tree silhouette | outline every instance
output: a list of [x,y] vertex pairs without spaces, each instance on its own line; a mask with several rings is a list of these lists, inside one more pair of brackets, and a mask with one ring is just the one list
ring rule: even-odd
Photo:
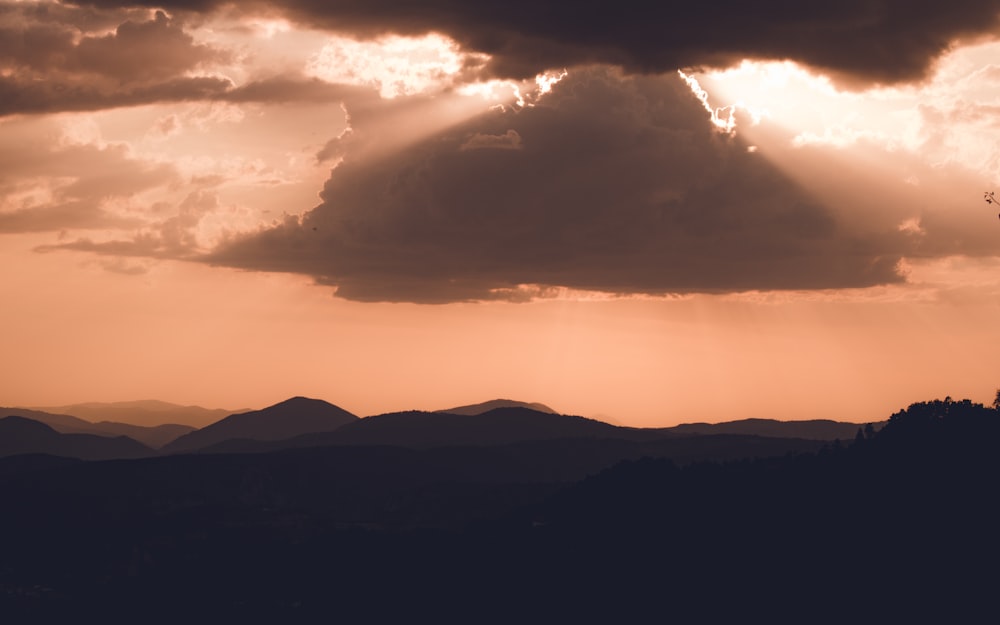
[[[998,203],[997,199],[994,191],[988,191],[984,193],[984,199],[988,205],[992,205]],[[997,215],[1000,217],[1000,214]]]

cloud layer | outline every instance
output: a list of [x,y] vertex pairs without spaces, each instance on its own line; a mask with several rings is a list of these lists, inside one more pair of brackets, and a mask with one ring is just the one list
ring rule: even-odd
[[374,159],[348,159],[334,170],[322,194],[324,202],[305,215],[226,243],[204,260],[245,269],[302,273],[337,287],[339,296],[366,301],[440,302],[488,299],[519,299],[539,288],[558,287],[621,293],[727,292],[744,290],[861,287],[900,281],[897,265],[907,243],[892,221],[847,228],[830,209],[797,186],[737,138],[715,131],[701,104],[678,77],[624,76],[613,68],[576,69],[535,106],[518,110],[492,111],[393,154]]
[[579,2],[523,0],[468,2],[437,0],[415,4],[398,0],[335,3],[306,0],[272,3],[254,1],[236,4],[220,0],[134,1],[97,0],[78,4],[0,2],[0,115],[95,110],[160,102],[313,96],[319,91],[296,76],[281,73],[287,92],[257,84],[274,80],[274,75],[245,77],[246,50],[219,35],[261,20],[287,18],[302,28],[364,39],[390,34],[419,35],[436,32],[451,38],[466,56],[462,80],[499,78],[529,79],[544,71],[588,64],[610,64],[631,72],[657,74],[683,68],[726,67],[744,58],[789,59],[827,73],[843,85],[858,86],[915,81],[926,76],[933,63],[959,39],[969,40],[993,35],[997,30],[1000,0],[959,0],[945,4],[920,0],[856,0],[834,3],[721,0],[713,3]]
[[[386,33],[417,34],[434,31],[449,35],[468,50],[493,55],[490,71],[500,77],[527,78],[545,69],[589,63],[611,63],[636,71],[657,73],[685,67],[724,66],[743,58],[789,59],[862,82],[894,82],[921,78],[934,60],[956,40],[995,33],[1000,5],[999,0],[959,0],[943,3],[926,0],[847,0],[835,3],[790,2],[786,0],[647,3],[643,0],[596,1],[584,3],[561,0],[485,0],[474,2],[439,0],[417,3],[401,0],[368,0],[364,2],[327,2],[320,0],[292,0],[280,3],[251,2],[239,4],[242,11],[285,15],[305,25],[370,36]],[[122,3],[111,0],[97,0],[86,4],[103,8],[140,5],[180,11],[210,12],[230,4],[221,0],[190,0]]]
[[[829,5],[779,1],[695,3],[452,2],[328,2],[239,3],[205,0],[155,2],[13,3],[0,0],[0,119],[8,130],[51,113],[159,105],[163,115],[145,123],[146,135],[109,144],[35,145],[0,150],[10,167],[0,178],[0,233],[103,229],[45,247],[125,257],[183,258],[246,269],[305,274],[354,300],[433,302],[530,298],[560,288],[634,294],[861,287],[905,281],[905,258],[997,253],[970,215],[939,210],[946,196],[918,197],[921,209],[877,179],[865,191],[820,190],[802,179],[804,155],[832,141],[802,133],[797,155],[755,152],[745,138],[718,132],[706,109],[674,72],[677,67],[725,66],[747,57],[793,60],[828,72],[839,86],[917,81],[958,38],[973,39],[996,31],[1000,0],[939,3],[895,0],[855,0]],[[314,210],[243,234],[246,196],[253,191],[256,214],[299,213],[313,201],[267,192],[316,174],[315,186],[329,163],[335,167]],[[554,67],[570,71],[548,96],[522,93],[531,82],[504,82],[504,106],[485,112],[486,102],[462,94],[465,87],[495,88],[484,78],[529,78]],[[993,123],[997,106],[984,96],[975,108],[925,103],[918,114],[932,127]],[[293,146],[264,133],[263,117],[279,110],[290,118],[313,103],[330,108],[289,126],[311,126]],[[183,107],[229,110],[235,130],[221,144],[197,124],[182,130]],[[249,136],[267,136],[267,159],[244,156]],[[253,25],[266,22],[295,32],[279,41]],[[387,34],[422,35],[432,31],[443,35],[405,41]],[[852,164],[830,162],[841,182]],[[893,183],[910,176],[910,172],[892,172]],[[220,236],[224,243],[200,257]],[[398,58],[385,52],[402,44]],[[867,135],[850,135],[853,147]]]

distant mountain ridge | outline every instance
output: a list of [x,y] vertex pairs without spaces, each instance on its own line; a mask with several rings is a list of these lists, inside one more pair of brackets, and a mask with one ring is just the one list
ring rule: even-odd
[[[371,416],[362,419],[324,400],[295,397],[263,409],[229,414],[198,430],[189,425],[165,424],[153,427],[107,421],[93,423],[73,415],[49,413],[30,409],[0,409],[0,415],[16,415],[44,423],[60,433],[91,434],[107,437],[126,436],[165,453],[208,451],[215,453],[245,452],[328,445],[384,445],[420,448],[443,446],[489,446],[567,438],[613,439],[627,441],[651,441],[677,437],[721,435],[757,436],[825,441],[853,439],[861,425],[829,420],[781,421],[766,419],[745,419],[720,423],[689,423],[660,428],[638,428],[615,425],[594,419],[560,414],[545,404],[498,399],[431,412],[409,411]],[[121,410],[143,410],[164,416],[176,414],[176,409],[197,409],[203,415],[216,411],[149,400],[134,402],[76,404],[74,408],[105,415],[111,406]]]
[[116,402],[89,402],[51,407],[33,407],[34,410],[72,415],[94,423],[105,421],[143,426],[155,426],[165,424],[180,424],[199,428],[213,423],[228,416],[245,410],[210,409],[193,405],[186,406],[157,400],[140,400]]
[[95,423],[67,414],[56,414],[33,409],[17,408],[0,408],[0,416],[18,416],[45,424],[57,431],[66,434],[90,434],[107,437],[127,436],[152,448],[158,448],[185,434],[194,430],[194,426],[177,424],[165,424],[145,426],[107,421],[102,421]]
[[263,409],[230,415],[201,429],[183,435],[162,448],[163,453],[173,453],[193,451],[234,439],[245,439],[257,441],[271,441],[292,438],[299,435],[332,431],[359,420],[357,416],[326,401],[301,397],[295,397]]

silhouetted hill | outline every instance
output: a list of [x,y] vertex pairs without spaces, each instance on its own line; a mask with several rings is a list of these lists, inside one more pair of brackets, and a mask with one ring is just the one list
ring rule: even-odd
[[414,411],[384,414],[361,419],[327,435],[303,437],[293,443],[297,446],[308,444],[345,444],[388,445],[419,448],[467,445],[503,445],[517,442],[573,438],[593,438],[635,440],[663,437],[632,428],[621,428],[583,417],[562,415],[515,407],[511,408],[497,408],[481,414],[465,415],[442,412],[426,412]]
[[43,423],[61,433],[87,433],[103,435],[108,434],[92,422],[67,414],[54,413],[33,409],[11,407],[9,408],[0,408],[0,415],[7,416],[17,416]]
[[832,441],[837,440],[853,440],[858,430],[863,424],[827,420],[781,421],[768,419],[745,419],[712,424],[708,423],[696,423],[684,424],[664,429],[681,434],[736,434]]
[[[996,614],[981,567],[1000,555],[991,494],[1000,475],[1000,458],[995,451],[1000,429],[1000,413],[969,401],[917,403],[896,414],[876,433],[873,428],[852,442],[826,445],[819,453],[726,463],[703,463],[681,466],[662,458],[627,461],[565,489],[523,515],[522,525],[533,524],[544,538],[523,548],[512,540],[512,560],[530,557],[545,571],[545,564],[560,563],[559,585],[574,592],[599,591],[615,597],[634,596],[637,588],[665,588],[671,605],[696,607],[702,620],[720,621],[718,610],[743,618],[755,610],[787,610],[789,614],[807,614],[819,605],[836,606],[822,615],[831,622],[864,621],[875,614],[869,606],[862,614],[854,611],[858,605],[878,606],[879,620],[976,620],[985,612]],[[860,604],[832,599],[847,597],[858,587],[872,590]],[[614,575],[600,575],[601,583],[593,584],[596,571],[613,571]]]
[[461,406],[453,408],[434,411],[438,413],[446,413],[464,415],[478,415],[499,408],[524,408],[540,412],[552,414],[559,414],[554,410],[542,403],[529,403],[505,399],[496,399],[476,404]]
[[180,424],[199,428],[218,421],[235,412],[243,412],[243,410],[208,409],[198,406],[184,406],[156,400],[140,400],[119,402],[88,402],[56,407],[38,407],[37,410],[73,415],[95,423],[105,421],[143,426],[155,426],[163,424]]
[[358,421],[358,417],[328,402],[301,397],[296,397],[260,410],[231,415],[215,423],[180,437],[161,449],[165,454],[197,450],[231,439],[244,439],[267,441],[286,439],[307,433],[328,432]]
[[[892,416],[884,428],[841,443],[728,435],[704,435],[631,441],[583,437],[528,441],[505,445],[414,448],[356,445],[251,454],[192,454],[58,467],[33,458],[0,479],[0,554],[0,613],[45,622],[117,609],[125,621],[153,604],[166,622],[208,616],[218,622],[314,622],[334,614],[350,622],[396,622],[430,614],[439,622],[725,622],[995,622],[995,563],[1000,553],[993,493],[1000,473],[1000,414],[969,402],[918,403]],[[643,454],[571,483],[590,467],[632,453]],[[760,445],[754,459],[739,459],[745,444]],[[814,451],[796,454],[795,444]],[[667,459],[687,453],[686,462]],[[690,453],[699,444],[705,456]]]
[[144,426],[106,421],[95,423],[67,414],[55,414],[37,410],[18,408],[0,408],[0,415],[19,416],[43,423],[62,433],[86,433],[109,437],[126,436],[153,448],[158,448],[195,429],[191,426],[176,424],[165,424],[154,426]]
[[110,437],[88,434],[62,434],[45,424],[18,416],[8,416],[0,420],[0,456],[9,456],[23,454],[47,454],[88,460],[145,457],[153,451],[148,447],[126,436]]
[[581,417],[540,412],[524,408],[499,408],[479,414],[462,415],[449,412],[432,412],[413,411],[385,414],[365,418],[331,432],[311,433],[284,440],[270,441],[252,440],[245,438],[222,441],[200,449],[205,453],[256,453],[291,448],[339,445],[389,445],[417,448],[506,445],[518,442],[580,438],[637,442],[652,442],[683,437],[688,442],[671,448],[675,450],[700,447],[693,439],[700,436],[709,437],[732,433],[748,453],[743,456],[734,455],[729,457],[753,457],[751,439],[757,437],[768,439],[826,441],[839,439],[852,440],[860,425],[828,421],[786,422],[752,419],[738,422],[683,426],[667,428],[635,428],[611,425],[605,422]]

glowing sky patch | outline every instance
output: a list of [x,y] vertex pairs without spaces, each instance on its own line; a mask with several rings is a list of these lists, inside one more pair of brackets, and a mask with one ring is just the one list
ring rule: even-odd
[[453,84],[459,74],[474,61],[483,62],[485,57],[461,52],[457,44],[447,37],[433,33],[420,37],[387,36],[368,41],[339,37],[330,39],[306,67],[306,73],[330,82],[374,86],[385,99],[439,90]]
[[738,67],[699,74],[700,85],[706,90],[703,102],[714,115],[733,109],[749,113],[752,119],[740,129],[753,137],[753,121],[764,119],[793,133],[792,141],[797,145],[825,145],[842,149],[861,143],[877,145],[889,150],[907,150],[936,165],[955,164],[981,174],[995,182],[1000,181],[1000,146],[997,142],[997,116],[1000,112],[1000,76],[992,64],[983,64],[984,60],[1000,58],[1000,43],[985,43],[956,49],[938,62],[934,74],[926,84],[872,89],[862,92],[838,90],[829,79],[790,62],[743,61]]

